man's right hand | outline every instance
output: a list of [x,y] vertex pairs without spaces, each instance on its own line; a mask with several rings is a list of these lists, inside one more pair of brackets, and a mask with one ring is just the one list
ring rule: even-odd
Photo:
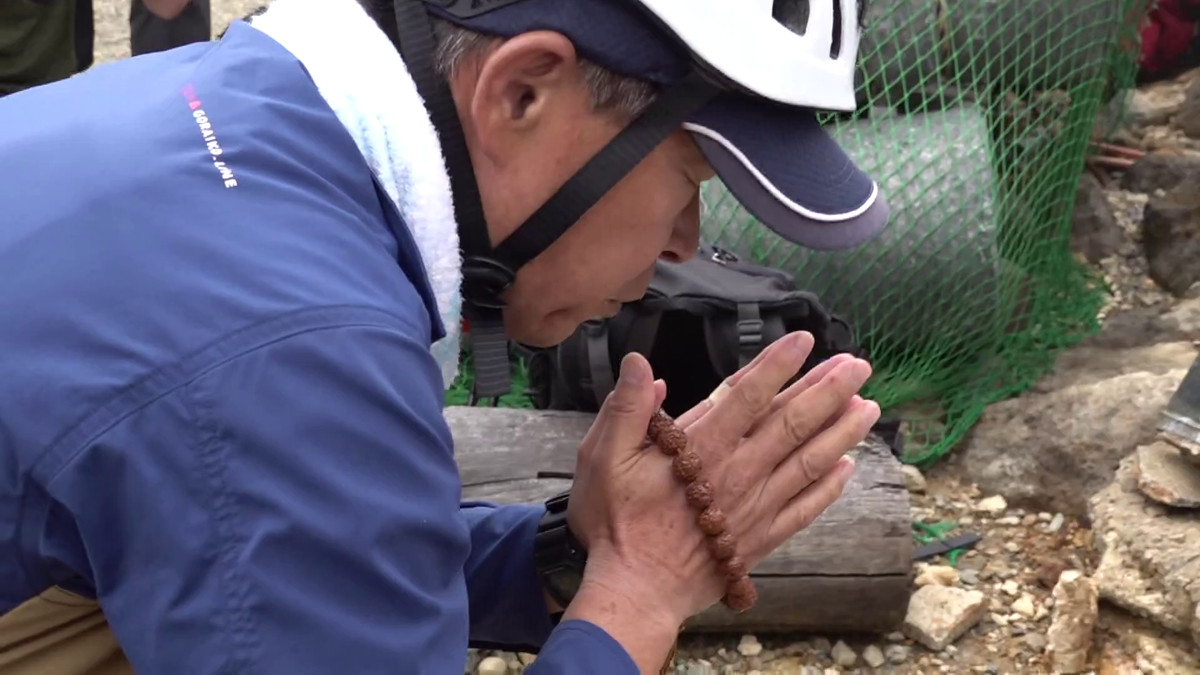
[[[623,360],[620,378],[580,447],[569,513],[570,526],[588,549],[589,559],[582,587],[563,618],[585,619],[604,628],[627,649],[644,672],[657,672],[683,622],[721,600],[726,587],[672,468],[671,459],[645,442],[649,419],[665,397],[665,385],[654,381],[647,361],[633,353]],[[812,350],[812,336],[804,332],[782,337],[719,388],[713,397],[676,420],[703,461],[702,477],[713,485],[716,505],[727,515],[727,530],[738,541],[738,554],[749,569],[810,523],[839,497],[854,468],[845,454],[865,438],[881,413],[877,405],[856,395],[871,374],[869,364],[841,355],[820,365],[780,394],[780,388],[798,372]]]

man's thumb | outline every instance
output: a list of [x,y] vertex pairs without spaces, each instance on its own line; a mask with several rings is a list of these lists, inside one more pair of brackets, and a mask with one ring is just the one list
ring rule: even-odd
[[602,412],[604,423],[603,441],[612,449],[633,450],[640,449],[645,439],[650,418],[654,411],[656,396],[650,365],[642,355],[635,352],[628,354],[623,358],[618,379],[614,389],[605,400]]

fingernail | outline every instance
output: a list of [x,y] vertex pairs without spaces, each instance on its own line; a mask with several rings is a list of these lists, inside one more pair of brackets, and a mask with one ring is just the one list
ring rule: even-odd
[[620,378],[631,384],[638,385],[642,384],[646,381],[647,377],[644,367],[638,361],[636,357],[631,354],[622,359]]
[[728,394],[731,389],[730,385],[726,382],[722,382],[719,386],[710,393],[708,400],[711,405],[716,405]]
[[803,332],[794,334],[792,340],[791,347],[797,355],[803,357],[807,355],[809,351],[809,347],[808,334]]
[[881,409],[877,402],[873,400],[867,399],[858,405],[869,415],[877,418],[881,416]]
[[847,456],[841,459],[838,468],[841,477],[848,480],[853,474],[856,465],[854,460]]

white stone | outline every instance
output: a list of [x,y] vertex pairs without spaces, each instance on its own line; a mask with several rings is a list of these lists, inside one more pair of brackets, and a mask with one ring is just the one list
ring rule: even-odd
[[935,651],[940,651],[980,621],[987,611],[986,599],[982,592],[938,585],[927,585],[916,590],[911,597],[902,630],[908,636]]
[[1004,512],[1007,508],[1007,502],[1002,495],[995,495],[982,499],[975,506],[975,511],[987,513],[994,516]]
[[[887,659],[891,664],[903,664],[909,657],[910,649],[907,645],[894,644],[888,645],[884,652]],[[866,658],[866,652],[864,652],[864,658]]]
[[477,668],[478,675],[506,675],[508,672],[508,666],[502,658],[495,656],[489,656],[481,661]]
[[926,489],[926,479],[918,468],[912,465],[904,464],[901,468],[903,475],[904,473],[907,488],[910,492],[917,493],[923,493]]
[[763,650],[763,646],[753,634],[746,634],[741,637],[737,649],[741,656],[750,657],[759,655]]
[[1098,613],[1098,591],[1094,582],[1077,570],[1069,570],[1062,573],[1052,593],[1055,600],[1055,607],[1047,638],[1056,673],[1070,674],[1084,672],[1087,668],[1088,654]]
[[952,586],[958,583],[960,576],[958,571],[952,567],[941,565],[928,565],[918,568],[918,574],[914,582],[918,586],[923,586],[931,584],[936,584],[944,586]]
[[839,640],[832,649],[831,653],[831,657],[836,664],[848,668],[853,666],[857,661],[858,657],[854,650],[847,645],[844,641]]
[[1012,610],[1017,613],[1026,617],[1034,617],[1036,610],[1032,597],[1028,594],[1022,594],[1017,600],[1012,603]]
[[1057,532],[1062,528],[1065,519],[1062,513],[1056,513],[1046,527],[1046,531],[1052,533]]
[[862,654],[863,660],[872,668],[880,668],[887,660],[882,650],[877,646],[873,644],[865,648]]

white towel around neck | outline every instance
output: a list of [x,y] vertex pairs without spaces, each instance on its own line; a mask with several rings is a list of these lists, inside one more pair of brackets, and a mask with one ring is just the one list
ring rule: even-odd
[[447,389],[457,376],[461,322],[461,256],[448,173],[436,131],[405,64],[386,35],[356,0],[274,0],[264,12],[249,22],[286,48],[306,67],[320,93],[353,138],[371,169],[375,172],[412,233],[426,267],[447,334],[430,349],[440,367]]

